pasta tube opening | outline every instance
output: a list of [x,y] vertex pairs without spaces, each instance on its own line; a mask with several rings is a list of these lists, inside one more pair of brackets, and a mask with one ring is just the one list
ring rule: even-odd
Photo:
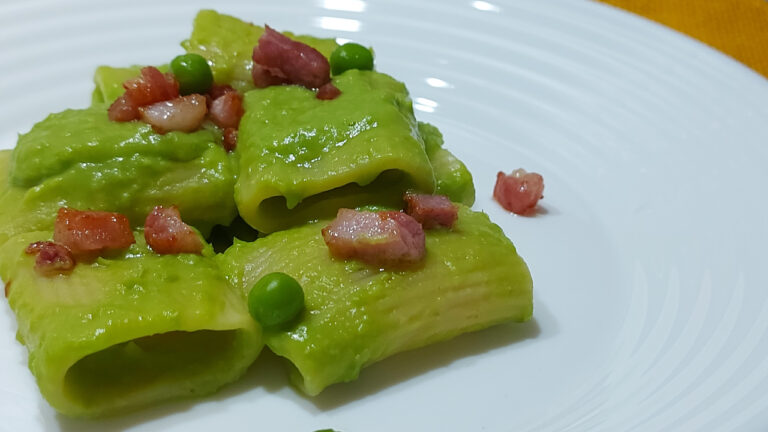
[[264,231],[271,232],[286,226],[297,225],[313,219],[333,218],[339,208],[354,208],[372,204],[398,207],[402,205],[402,192],[414,183],[409,175],[400,170],[391,169],[382,171],[371,183],[364,185],[349,183],[305,198],[293,208],[289,207],[285,196],[273,196],[262,201],[257,208],[255,217]]
[[[113,345],[105,349],[86,356],[78,361],[65,373],[65,390],[73,402],[93,407],[99,405],[113,405],[117,399],[125,399],[141,393],[157,391],[171,380],[182,386],[193,378],[209,370],[216,369],[240,352],[238,346],[238,332],[234,330],[224,331],[202,330],[193,332],[175,331],[143,337]],[[193,386],[188,389],[189,396],[195,395],[196,390]]]

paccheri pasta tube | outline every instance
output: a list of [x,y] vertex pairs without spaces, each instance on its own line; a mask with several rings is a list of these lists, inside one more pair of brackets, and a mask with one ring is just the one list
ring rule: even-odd
[[53,216],[60,206],[115,211],[126,215],[136,227],[141,225],[146,214],[156,205],[177,205],[188,221],[204,233],[216,224],[227,224],[237,215],[233,195],[235,174],[228,156],[208,129],[191,133],[172,132],[158,135],[148,124],[141,122],[118,123],[108,120],[106,105],[97,104],[86,109],[64,111],[49,116],[20,137],[12,155],[9,181],[12,186],[24,189],[24,206],[27,212],[36,212]]
[[334,83],[342,92],[342,96],[330,101],[318,100],[312,91],[296,86],[276,86],[248,92],[245,96],[245,114],[241,121],[238,142],[240,158],[240,173],[235,188],[235,199],[242,218],[259,231],[271,232],[314,219],[333,216],[338,208],[372,204],[397,205],[404,191],[411,188],[433,192],[435,185],[434,174],[420,137],[407,92],[403,84],[386,75],[375,72],[351,70],[335,79]]
[[218,258],[223,270],[233,284],[246,292],[260,277],[272,272],[283,272],[296,278],[304,289],[306,308],[300,318],[287,329],[264,331],[265,342],[272,351],[288,360],[293,366],[292,380],[304,393],[315,395],[331,384],[356,379],[362,367],[401,351],[419,347],[506,321],[527,321],[532,315],[532,281],[528,268],[499,227],[489,221],[486,215],[461,206],[457,222],[453,228],[426,231],[426,258],[419,268],[397,271],[380,270],[353,260],[339,260],[331,257],[321,235],[321,229],[326,223],[316,223],[276,233],[252,243],[238,243]]
[[238,378],[255,359],[262,346],[260,329],[250,316],[240,294],[229,284],[210,257],[212,251],[208,247],[203,254],[158,255],[147,248],[141,232],[135,233],[136,243],[124,252],[92,262],[79,262],[69,274],[42,276],[35,271],[35,257],[24,252],[29,243],[50,238],[50,232],[31,232],[11,238],[0,249],[0,276],[6,283],[8,301],[17,318],[19,339],[29,350],[29,366],[43,395],[55,409],[67,415],[90,417],[107,415],[132,409],[165,399],[207,394]]

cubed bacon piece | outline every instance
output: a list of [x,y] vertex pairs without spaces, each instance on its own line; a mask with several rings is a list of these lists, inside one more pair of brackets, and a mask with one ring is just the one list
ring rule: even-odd
[[175,78],[172,74],[164,74],[156,68],[152,66],[141,68],[141,77],[128,80],[124,83],[125,93],[133,102],[139,106],[144,106],[166,100],[173,99],[179,96],[179,85]]
[[201,254],[203,245],[197,233],[188,225],[182,221],[178,208],[175,206],[168,207],[156,206],[148,215],[145,222],[144,233],[145,239],[150,248],[158,254],[177,254],[184,253]]
[[157,133],[164,134],[173,131],[192,132],[198,129],[202,123],[207,112],[206,101],[205,97],[199,94],[190,94],[190,95],[179,97],[169,100],[160,102],[144,107],[139,108],[142,121],[150,124]]
[[117,121],[128,121],[140,118],[139,108],[159,102],[176,98],[179,96],[179,85],[172,74],[164,74],[154,67],[150,66],[141,69],[141,77],[128,80],[122,85],[125,89],[125,93],[114,102],[110,107],[108,111],[110,120]]
[[108,110],[108,116],[111,121],[126,122],[138,119],[140,117],[139,106],[134,103],[126,95],[122,95],[112,103]]
[[306,44],[291,39],[269,27],[265,25],[265,31],[254,48],[252,57],[256,67],[260,66],[261,70],[254,72],[254,81],[257,86],[256,78],[260,78],[265,72],[275,79],[285,79],[288,83],[300,85],[310,89],[318,89],[330,81],[330,65],[328,61],[320,52]]
[[222,145],[227,152],[231,152],[235,150],[237,145],[238,130],[234,128],[225,128],[222,133]]
[[219,127],[223,129],[228,128],[237,128],[244,112],[242,105],[242,97],[235,91],[227,92],[212,101],[209,112],[211,121]]
[[52,245],[56,245],[56,243],[48,241],[40,241],[34,242],[29,244],[25,249],[25,253],[29,255],[35,255],[39,253],[43,248]]
[[528,173],[522,168],[514,170],[511,174],[506,175],[502,172],[498,172],[493,196],[500,205],[507,210],[520,215],[525,215],[530,214],[542,197],[544,187],[543,178],[539,173]]
[[317,99],[324,100],[332,100],[338,97],[342,93],[333,83],[329,82],[318,89],[316,96]]
[[253,64],[253,67],[251,73],[255,88],[266,88],[266,87],[279,85],[286,84],[290,84],[287,78],[283,76],[277,76],[273,75],[266,69],[257,64]]
[[120,213],[97,211],[83,211],[67,208],[60,208],[55,222],[54,235],[54,241],[66,247],[76,256],[93,256],[107,250],[125,249],[135,242],[128,218]]
[[405,212],[419,222],[426,230],[440,226],[451,228],[457,219],[458,215],[458,208],[446,196],[441,195],[418,194],[409,192],[404,195],[404,200],[406,204],[406,208]]
[[234,88],[227,84],[222,85],[216,84],[212,84],[207,94],[211,97],[211,100],[214,100],[230,92],[238,92]]
[[[35,264],[35,269],[40,275],[48,277],[71,272],[74,268],[76,264],[75,260],[70,250],[66,247],[58,243],[47,241],[40,241],[32,243],[26,248],[25,252],[30,255],[36,255]],[[6,285],[6,296],[9,285]]]
[[322,229],[323,238],[333,256],[344,259],[356,259],[372,265],[383,267],[396,267],[415,263],[421,260],[425,254],[425,237],[422,227],[416,220],[404,213],[396,211],[364,212],[343,208],[338,211],[337,216],[329,225]]

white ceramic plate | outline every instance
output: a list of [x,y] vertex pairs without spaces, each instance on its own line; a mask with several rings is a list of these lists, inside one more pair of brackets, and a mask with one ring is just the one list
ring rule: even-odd
[[[408,83],[420,119],[435,123],[444,131],[448,147],[467,162],[476,179],[477,205],[503,227],[530,265],[535,283],[535,318],[531,323],[498,327],[388,359],[365,370],[357,382],[333,386],[314,399],[304,398],[289,387],[274,356],[264,354],[242,380],[210,398],[159,405],[129,416],[96,422],[73,421],[58,415],[43,401],[26,366],[26,351],[14,340],[15,320],[5,301],[0,307],[0,430],[66,430],[199,431],[222,430],[308,431],[330,427],[343,431],[610,431],[765,430],[768,426],[768,276],[766,269],[768,158],[768,82],[732,60],[677,33],[612,8],[584,1],[400,1],[324,0],[305,2],[216,1],[218,10],[280,29],[355,40],[376,47],[377,68]],[[88,105],[93,71],[97,65],[159,64],[182,52],[178,44],[189,34],[195,11],[214,2],[57,2],[51,0],[3,2],[0,6],[0,149],[13,147],[17,135],[51,112]],[[490,199],[495,173],[521,167],[543,173],[546,187],[541,214],[530,219],[506,214]]]

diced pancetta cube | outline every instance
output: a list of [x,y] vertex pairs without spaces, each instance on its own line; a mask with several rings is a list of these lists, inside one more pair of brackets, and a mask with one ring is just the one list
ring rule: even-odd
[[514,170],[511,174],[506,175],[502,172],[498,173],[493,195],[496,200],[500,205],[507,210],[520,215],[525,215],[531,213],[536,206],[538,202],[543,196],[544,183],[541,175],[533,172],[529,173],[521,168]]
[[[25,253],[32,255],[36,255],[35,264],[35,270],[41,275],[48,277],[71,272],[75,268],[76,262],[70,250],[66,247],[58,243],[47,241],[41,241],[32,243],[26,248]],[[8,291],[10,283],[6,284],[6,298],[8,295]]]
[[198,234],[188,225],[182,221],[179,210],[176,206],[167,207],[157,206],[148,215],[145,222],[144,234],[146,242],[152,250],[159,254],[177,254],[184,253],[201,254],[203,245]]
[[82,211],[69,208],[60,208],[56,219],[53,238],[55,242],[68,248],[74,256],[89,255],[97,255],[102,252],[108,250],[125,249],[135,242],[128,218],[119,213],[100,211]]
[[406,193],[403,198],[406,203],[406,208],[405,212],[421,223],[425,229],[430,229],[439,226],[452,227],[458,216],[458,208],[446,196],[440,195],[419,194],[413,193]]
[[344,259],[356,259],[366,263],[383,267],[401,266],[418,262],[425,256],[425,237],[422,227],[416,220],[404,213],[397,211],[385,211],[375,212],[359,211],[348,209],[340,209],[335,220],[322,229],[323,238],[333,256]]

